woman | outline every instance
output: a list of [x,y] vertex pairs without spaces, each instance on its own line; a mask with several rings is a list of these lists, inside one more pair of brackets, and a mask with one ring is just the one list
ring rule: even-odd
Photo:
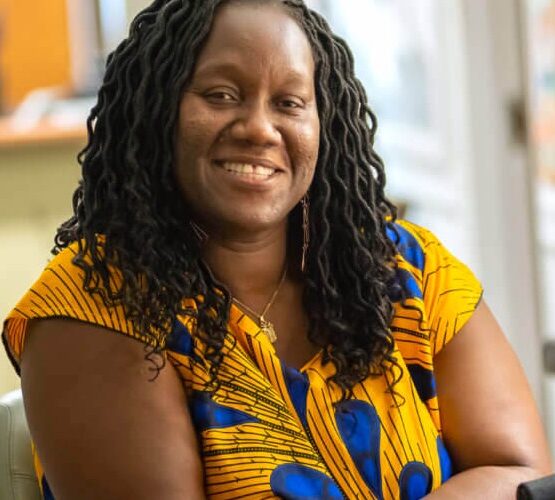
[[481,297],[481,288],[469,270],[449,254],[430,232],[406,222],[395,222],[395,209],[384,195],[384,167],[372,147],[375,125],[346,44],[332,34],[324,20],[297,0],[157,0],[134,20],[130,35],[109,58],[105,79],[89,121],[89,143],[82,155],[83,180],[74,197],[75,215],[57,231],[56,257],[7,319],[3,336],[17,368],[20,364],[27,416],[37,451],[37,468],[45,497],[58,499],[329,498],[513,498],[517,483],[548,472],[550,465],[539,418],[518,362]]

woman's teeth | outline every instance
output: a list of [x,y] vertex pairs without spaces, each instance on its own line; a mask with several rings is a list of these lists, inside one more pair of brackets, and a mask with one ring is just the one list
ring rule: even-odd
[[227,171],[239,175],[243,175],[254,176],[260,178],[265,178],[269,177],[275,173],[274,169],[267,167],[256,165],[240,163],[224,162],[222,167]]

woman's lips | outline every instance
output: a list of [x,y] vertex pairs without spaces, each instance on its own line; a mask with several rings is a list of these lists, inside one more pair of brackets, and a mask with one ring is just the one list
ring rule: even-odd
[[244,176],[250,176],[263,179],[268,178],[273,175],[277,171],[273,168],[260,165],[247,163],[229,162],[224,162],[220,165],[227,171],[234,174]]
[[241,185],[246,185],[250,187],[262,186],[267,187],[272,184],[272,180],[276,178],[281,171],[275,168],[268,166],[252,163],[232,161],[216,161],[215,164],[220,171],[224,171],[228,178]]

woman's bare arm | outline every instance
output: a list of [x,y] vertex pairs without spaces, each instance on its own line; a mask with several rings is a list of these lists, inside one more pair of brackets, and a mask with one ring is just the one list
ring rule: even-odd
[[444,439],[452,457],[457,474],[435,492],[426,497],[430,499],[451,499],[486,498],[490,500],[515,498],[516,488],[519,483],[551,472],[551,464],[542,425],[529,387],[519,361],[486,304],[481,302],[473,316],[457,335],[438,355],[434,360]]
[[30,429],[49,483],[57,500],[91,499],[118,500],[123,498],[171,500],[204,498],[202,469],[196,439],[183,389],[175,369],[168,363],[153,382],[150,362],[145,361],[144,346],[139,342],[99,327],[64,319],[39,320],[31,324],[21,364],[24,401]]

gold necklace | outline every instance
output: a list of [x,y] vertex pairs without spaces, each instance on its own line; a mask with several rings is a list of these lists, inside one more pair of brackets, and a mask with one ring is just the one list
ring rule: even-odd
[[286,277],[287,269],[286,265],[279,282],[271,297],[265,306],[261,314],[259,314],[252,309],[251,308],[234,297],[232,300],[243,309],[244,309],[251,315],[257,318],[257,322],[262,331],[270,341],[272,344],[278,339],[273,324],[264,317],[274,302]]

